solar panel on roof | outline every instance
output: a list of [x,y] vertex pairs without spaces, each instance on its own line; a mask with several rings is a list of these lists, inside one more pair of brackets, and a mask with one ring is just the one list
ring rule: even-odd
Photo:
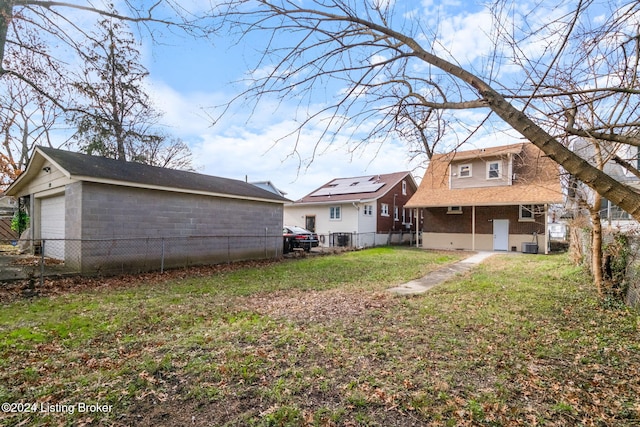
[[341,195],[349,194],[366,193],[375,192],[386,184],[382,182],[377,182],[372,180],[373,176],[371,177],[363,177],[348,179],[340,179],[332,181],[328,186],[319,189],[310,195],[311,197],[318,196]]

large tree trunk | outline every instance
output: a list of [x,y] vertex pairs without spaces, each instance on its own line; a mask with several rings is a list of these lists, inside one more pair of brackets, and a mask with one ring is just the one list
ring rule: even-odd
[[7,38],[7,34],[10,21],[12,17],[13,4],[13,0],[4,0],[0,2],[0,77],[6,72],[2,66],[2,62],[4,58],[5,47]]
[[517,109],[500,94],[480,78],[460,67],[426,51],[412,38],[383,26],[374,24],[361,19],[351,17],[351,21],[360,23],[400,41],[412,49],[417,57],[472,86],[482,98],[488,107],[514,129],[539,148],[550,158],[563,167],[566,171],[633,216],[636,220],[640,221],[640,194],[630,187],[619,182],[570,150],[551,135],[535,123],[523,112]]
[[490,89],[479,92],[484,95],[493,111],[551,158],[564,168],[568,172],[606,198],[633,216],[636,220],[640,221],[640,194],[630,187],[619,182],[571,151],[537,125],[523,113],[514,107],[495,91]]

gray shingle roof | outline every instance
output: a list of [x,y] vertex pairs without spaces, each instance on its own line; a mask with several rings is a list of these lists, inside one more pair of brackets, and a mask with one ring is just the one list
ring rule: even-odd
[[73,178],[88,180],[105,180],[149,186],[179,189],[189,191],[213,193],[250,198],[270,200],[281,202],[286,202],[290,200],[243,181],[179,170],[158,167],[132,162],[128,162],[46,147],[37,147],[41,152],[52,161],[68,172]]

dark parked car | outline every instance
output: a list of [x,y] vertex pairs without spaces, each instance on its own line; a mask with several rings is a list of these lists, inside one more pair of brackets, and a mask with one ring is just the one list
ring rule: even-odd
[[284,226],[283,228],[284,254],[292,251],[296,248],[301,248],[307,252],[311,250],[311,248],[319,246],[318,235],[308,230],[295,226]]

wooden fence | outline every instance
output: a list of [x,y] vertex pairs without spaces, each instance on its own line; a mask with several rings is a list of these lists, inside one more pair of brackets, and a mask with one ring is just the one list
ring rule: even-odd
[[18,238],[17,233],[11,229],[11,225],[12,217],[0,217],[0,240],[14,240]]

